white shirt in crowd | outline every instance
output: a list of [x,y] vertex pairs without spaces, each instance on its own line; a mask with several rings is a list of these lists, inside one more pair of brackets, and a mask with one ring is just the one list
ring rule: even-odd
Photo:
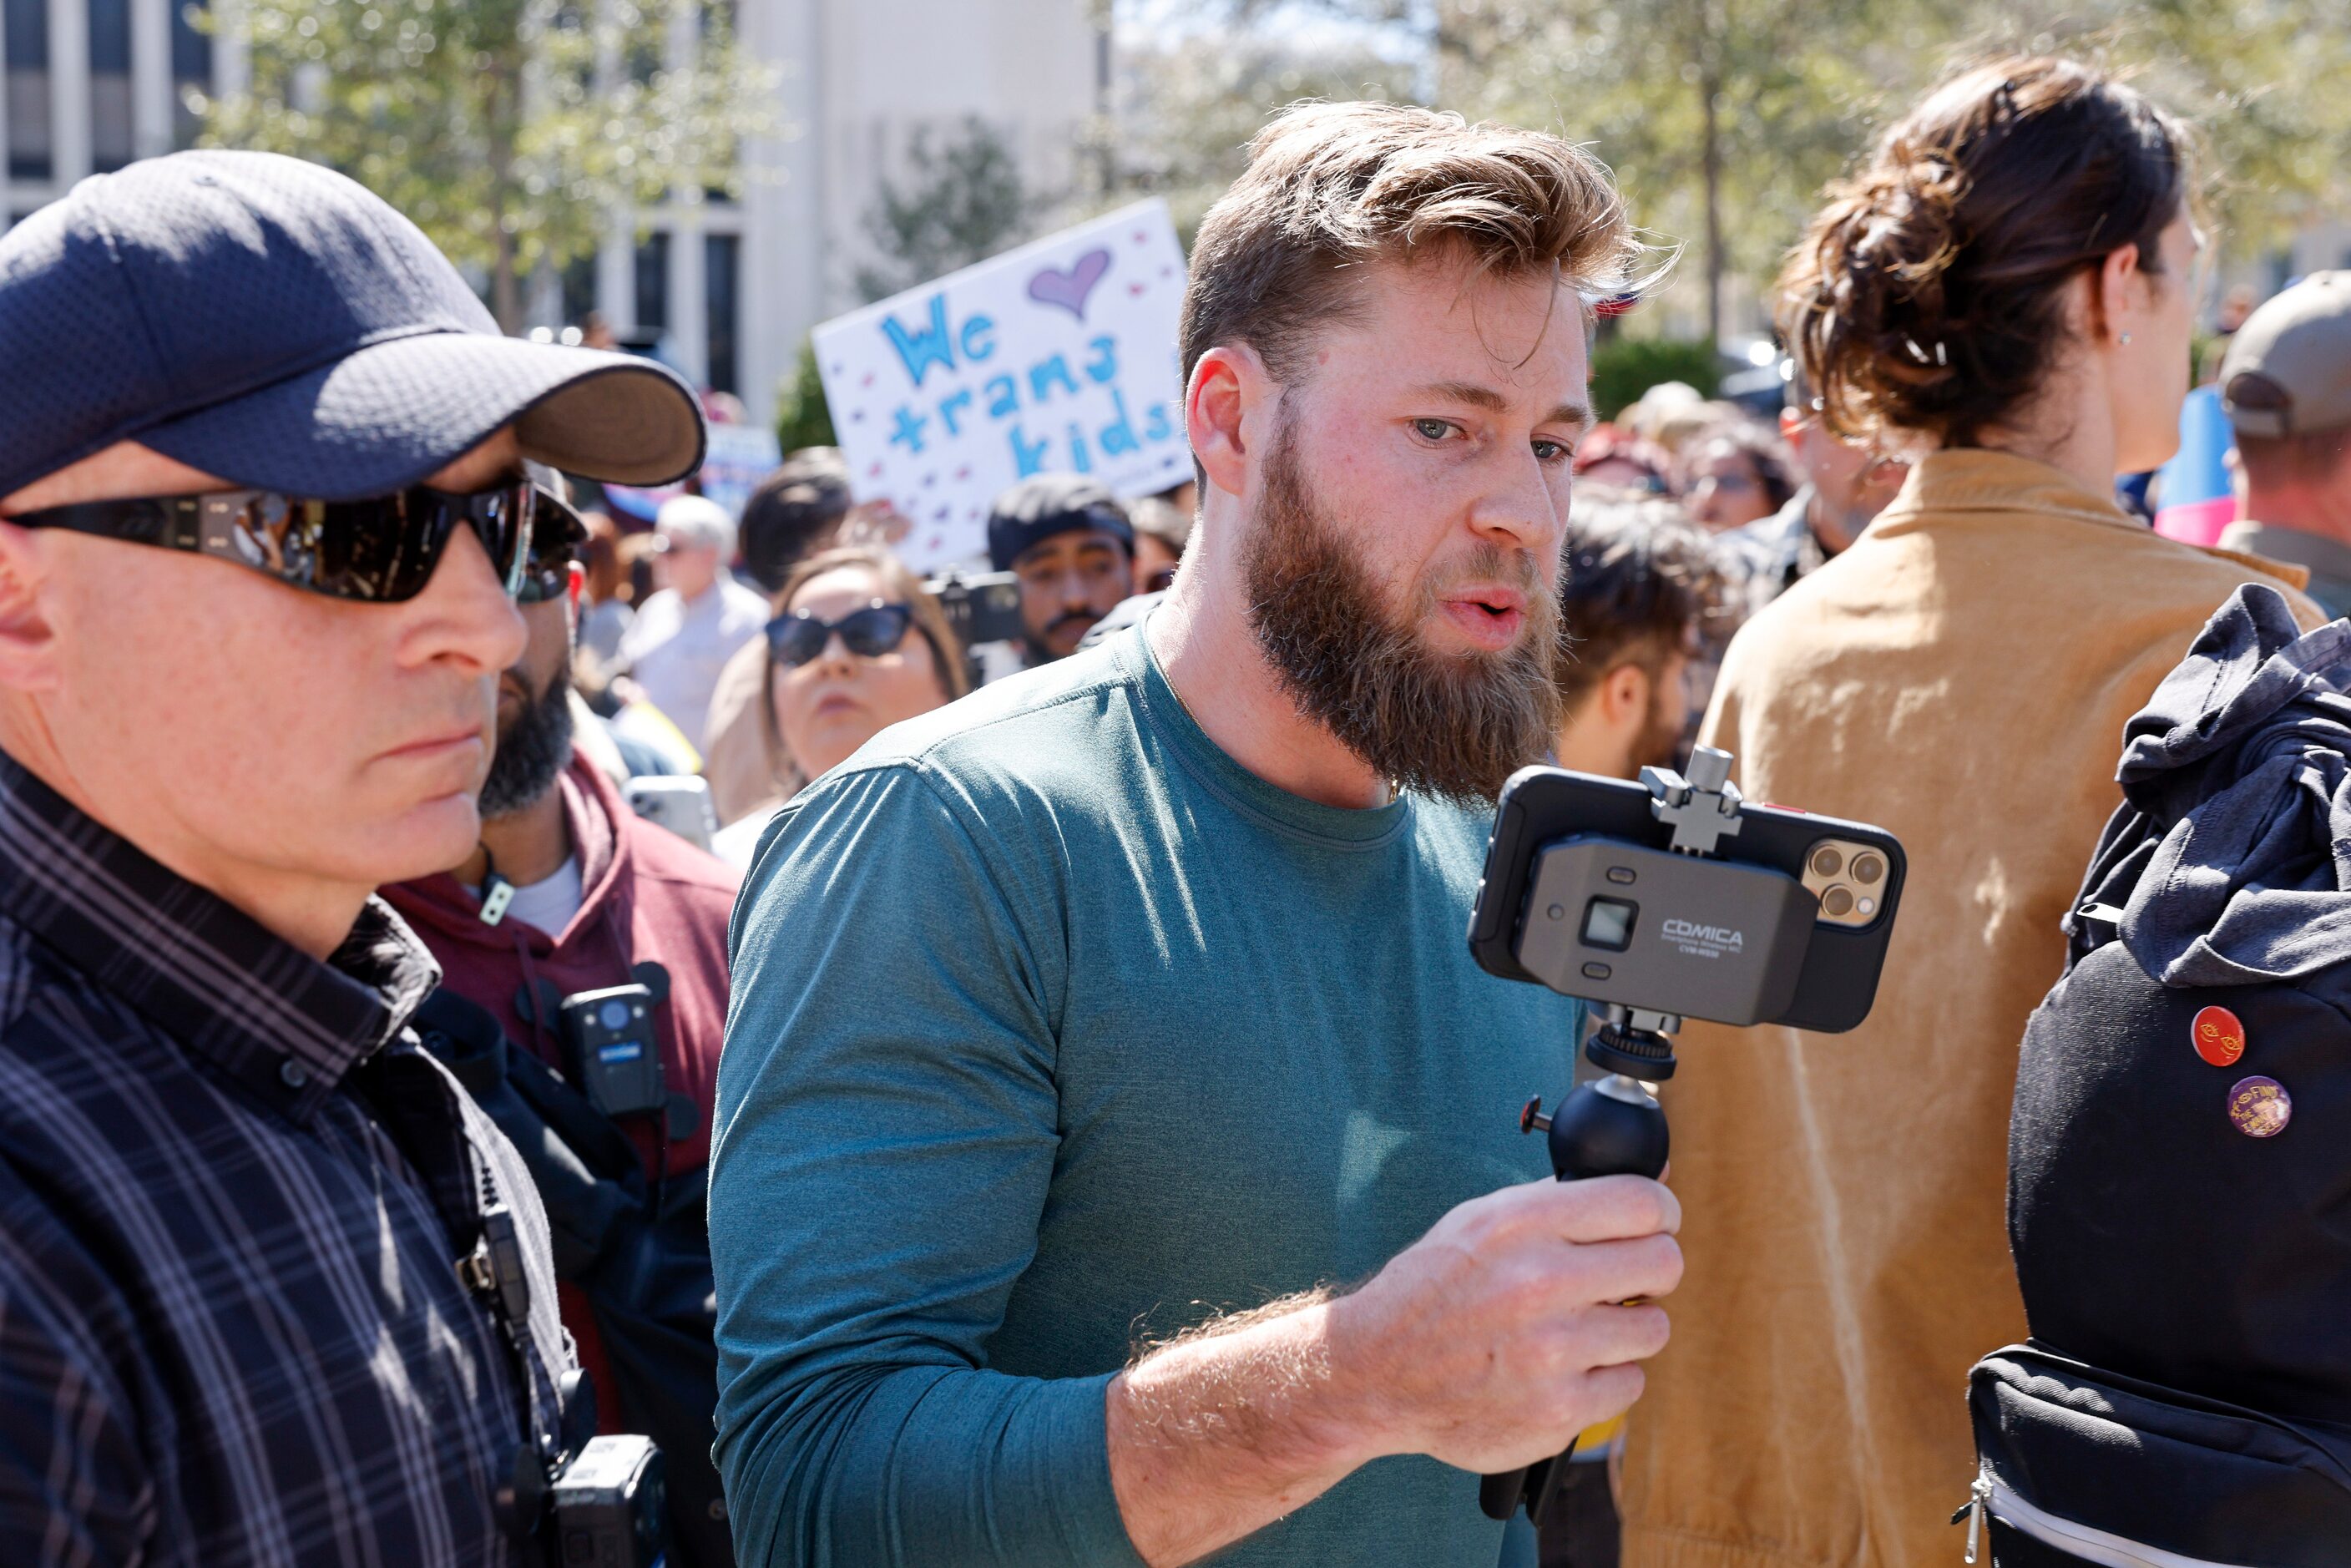
[[710,589],[690,602],[670,589],[655,592],[639,608],[620,645],[622,661],[647,697],[696,747],[703,745],[707,711],[724,665],[738,649],[762,633],[768,617],[768,601],[723,572]]
[[[581,862],[575,853],[549,877],[526,886],[516,886],[502,919],[519,920],[555,938],[561,936],[584,904],[584,889]],[[478,902],[482,896],[482,888],[464,883],[468,895]]]

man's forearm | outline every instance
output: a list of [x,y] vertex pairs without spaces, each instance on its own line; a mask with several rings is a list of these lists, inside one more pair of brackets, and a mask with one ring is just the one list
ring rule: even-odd
[[1581,1182],[1533,1181],[1461,1204],[1358,1290],[1342,1298],[1293,1298],[1161,1348],[1105,1386],[1106,1438],[1112,1491],[1131,1545],[1154,1568],[1169,1568],[1211,1552],[1309,1501],[1364,1463],[1393,1453],[1422,1453],[1463,1470],[1507,1471],[1561,1450],[1581,1427],[1625,1410],[1641,1392],[1639,1362],[1664,1348],[1668,1324],[1655,1302],[1679,1281],[1678,1205],[1667,1188],[1642,1177],[1613,1176]]
[[1333,1352],[1331,1300],[1318,1295],[1285,1301],[1176,1342],[1155,1352],[1109,1385],[1105,1395],[1110,1469],[1121,1515],[1136,1551],[1155,1568],[1193,1562],[1295,1510],[1381,1452],[1382,1424]]

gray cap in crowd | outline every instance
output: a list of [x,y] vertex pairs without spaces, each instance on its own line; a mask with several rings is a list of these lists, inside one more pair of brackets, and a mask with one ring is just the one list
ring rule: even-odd
[[2224,358],[2220,378],[2224,407],[2236,431],[2258,438],[2279,438],[2351,424],[2351,270],[2314,272],[2259,307],[2233,336]]

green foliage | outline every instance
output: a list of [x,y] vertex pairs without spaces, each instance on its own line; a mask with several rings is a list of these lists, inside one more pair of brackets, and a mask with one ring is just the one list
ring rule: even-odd
[[[1684,277],[1742,276],[1766,287],[1833,179],[1864,155],[1877,134],[1957,66],[2000,51],[2064,52],[2104,63],[2199,126],[2210,147],[2217,235],[2222,254],[2245,258],[2273,247],[2296,224],[2341,206],[2351,191],[2351,98],[2340,87],[2351,64],[2351,26],[2336,0],[1285,0],[1417,38],[1435,64],[1435,104],[1556,131],[1590,147],[1614,170],[1639,222],[1693,248]],[[1279,26],[1284,0],[1190,0],[1189,11],[1241,37]]]
[[[453,260],[492,277],[495,311],[510,330],[520,317],[519,279],[544,262],[558,267],[593,250],[612,212],[659,202],[674,191],[738,191],[740,144],[771,130],[764,105],[774,92],[769,74],[734,47],[726,8],[685,0],[604,0],[583,5],[551,0],[247,0],[239,7],[249,47],[250,89],[232,97],[191,101],[204,121],[205,144],[281,152],[323,162],[358,179],[418,224]],[[699,36],[692,64],[663,69],[666,41],[687,9]]]
[[1670,381],[1684,382],[1709,399],[1717,392],[1721,374],[1721,360],[1711,345],[1700,340],[1618,338],[1595,345],[1591,360],[1591,393],[1596,417],[1610,420],[1653,386]]
[[1206,212],[1246,165],[1246,145],[1278,108],[1303,99],[1409,101],[1414,98],[1412,68],[1369,51],[1298,47],[1279,37],[1238,34],[1206,46],[1177,40],[1123,51],[1114,114],[1118,141],[1113,154],[1114,183],[1106,204],[1157,194],[1168,202],[1179,233],[1187,246]]
[[803,340],[794,374],[779,388],[778,405],[778,433],[781,450],[787,454],[810,446],[834,446],[838,444],[811,340]]
[[1026,187],[1013,152],[995,128],[972,116],[945,145],[935,145],[928,126],[916,131],[908,149],[904,182],[883,181],[863,220],[869,238],[884,261],[858,268],[855,286],[867,303],[877,300],[992,256],[1027,238],[1043,204]]

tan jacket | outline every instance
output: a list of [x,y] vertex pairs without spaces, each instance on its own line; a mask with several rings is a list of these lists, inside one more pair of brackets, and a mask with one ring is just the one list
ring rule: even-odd
[[[1875,1011],[1844,1036],[1691,1025],[1677,1045],[1681,1071],[1667,1088],[1687,1273],[1670,1306],[1675,1332],[1631,1417],[1624,1479],[1625,1568],[1912,1568],[1960,1561],[1964,1532],[1948,1524],[1975,1470],[1963,1391],[1972,1361],[2026,1332],[2004,1233],[2006,1138],[2018,1045],[2028,1014],[2059,976],[2065,946],[2059,926],[2119,791],[2114,782],[2123,728],[2229,592],[2249,579],[2300,587],[2300,570],[2161,538],[2053,468],[1998,453],[1933,454],[1856,545],[1761,612],[1730,644],[1705,734],[1734,753],[1746,796],[1856,819],[1890,829],[1907,847],[1909,875]],[[2297,592],[2288,595],[2305,626],[2326,618]]]
[[722,827],[789,797],[800,786],[797,767],[780,744],[765,707],[765,674],[770,653],[764,635],[738,650],[723,669],[709,705],[702,749],[704,775],[710,784],[713,806]]

